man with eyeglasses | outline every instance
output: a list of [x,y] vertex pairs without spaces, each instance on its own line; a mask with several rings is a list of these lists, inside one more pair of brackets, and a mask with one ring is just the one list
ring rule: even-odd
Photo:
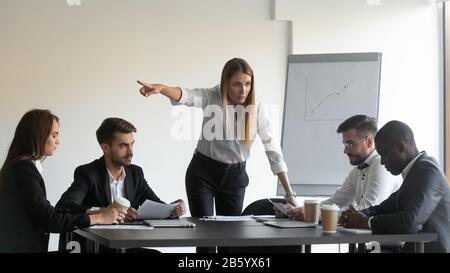
[[[335,204],[341,207],[346,207],[350,205],[359,210],[367,208],[374,205],[378,205],[387,198],[400,187],[401,180],[393,176],[386,171],[380,163],[380,157],[375,149],[375,145],[374,138],[377,131],[377,123],[376,119],[365,115],[356,115],[349,118],[339,125],[336,132],[342,134],[344,153],[348,156],[350,164],[355,166],[350,172],[339,189],[335,192],[333,196],[323,201],[322,204]],[[287,217],[298,220],[304,220],[304,208],[288,206],[288,211],[287,216],[278,210],[275,211],[278,217]]]
[[[401,174],[403,181],[402,187],[379,205],[358,211],[351,208],[342,213],[341,220],[342,225],[347,228],[360,228],[371,229],[372,233],[377,234],[432,233],[437,233],[437,241],[425,243],[424,252],[450,253],[450,190],[447,178],[433,157],[428,156],[426,152],[419,152],[415,141],[413,132],[407,124],[395,120],[389,122],[380,129],[376,136],[376,149],[380,154],[381,162],[389,172],[396,176]],[[401,250],[405,252],[411,252],[415,249],[414,244],[407,242]]]

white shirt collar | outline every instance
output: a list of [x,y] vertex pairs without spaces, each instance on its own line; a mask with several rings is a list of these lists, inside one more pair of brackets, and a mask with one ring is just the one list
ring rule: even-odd
[[374,149],[367,158],[364,162],[365,164],[366,162],[369,166],[371,165],[373,161],[376,157],[378,155],[375,149]]
[[364,162],[356,166],[355,165],[355,169],[360,169],[358,170],[363,171],[363,169],[367,170],[366,168],[371,166],[374,160],[377,156],[378,155],[375,149],[369,154],[369,155]]
[[417,156],[410,161],[403,170],[401,174],[402,174],[403,179],[405,179],[412,167],[418,158],[420,156],[425,152],[420,152]]
[[[125,180],[126,174],[125,170],[122,166],[122,169],[121,174],[117,181],[118,182],[123,182]],[[107,168],[108,177],[109,175],[110,182],[116,181],[113,177],[109,170]]]
[[42,165],[40,160],[32,160],[32,161],[35,165],[41,175],[42,175],[42,171],[43,171]]

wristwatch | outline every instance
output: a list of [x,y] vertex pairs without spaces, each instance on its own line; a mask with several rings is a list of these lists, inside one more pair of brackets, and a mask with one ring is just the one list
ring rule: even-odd
[[292,191],[291,193],[286,193],[285,196],[286,198],[291,196],[296,197],[297,197],[297,196],[296,192]]

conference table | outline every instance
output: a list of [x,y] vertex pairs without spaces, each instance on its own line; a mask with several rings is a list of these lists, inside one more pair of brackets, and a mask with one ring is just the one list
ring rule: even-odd
[[187,228],[157,228],[145,230],[84,228],[75,230],[75,233],[87,239],[93,246],[92,252],[98,252],[100,245],[122,252],[129,248],[150,247],[186,247],[190,246],[205,247],[215,247],[272,246],[293,246],[323,244],[352,244],[376,241],[380,243],[407,242],[414,242],[414,252],[424,253],[424,242],[437,241],[437,233],[401,234],[383,234],[351,233],[343,231],[338,227],[337,232],[332,234],[323,233],[321,226],[306,228],[281,228],[268,226],[255,220],[247,221],[207,221],[191,217],[182,218],[197,224],[195,227]]

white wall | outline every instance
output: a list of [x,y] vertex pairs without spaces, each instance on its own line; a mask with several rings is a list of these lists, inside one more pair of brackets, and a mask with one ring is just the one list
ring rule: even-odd
[[[420,150],[425,150],[431,155],[437,158],[442,167],[443,157],[443,142],[442,73],[442,29],[441,4],[436,4],[430,0],[326,0],[315,1],[301,0],[275,0],[275,19],[292,21],[292,54],[359,52],[382,52],[382,61],[379,112],[379,127],[394,119],[400,120],[411,126],[415,134],[417,144]],[[378,1],[381,5],[367,5]]]
[[[148,181],[160,197],[167,201],[180,197],[185,198],[184,175],[196,143],[197,133],[192,140],[176,141],[171,136],[171,126],[177,120],[171,117],[171,106],[163,96],[145,99],[138,94],[136,80],[141,79],[188,87],[208,87],[218,83],[223,64],[229,59],[236,56],[244,58],[253,66],[256,76],[257,93],[260,100],[278,108],[273,118],[280,123],[284,96],[286,57],[289,53],[310,53],[383,51],[382,85],[380,107],[380,124],[392,119],[400,119],[411,125],[416,134],[418,145],[441,160],[442,156],[440,84],[440,49],[436,8],[430,1],[408,0],[383,0],[381,6],[367,6],[365,0],[317,0],[313,1],[293,0],[185,0],[81,0],[81,6],[68,6],[65,0],[2,0],[0,4],[0,158],[1,162],[10,143],[17,121],[30,108],[49,108],[61,118],[61,144],[55,156],[46,160],[44,167],[48,198],[53,205],[71,182],[74,168],[100,156],[100,150],[95,139],[95,131],[103,119],[109,116],[123,117],[135,124],[137,128],[134,163],[143,167]],[[275,195],[276,180],[271,173],[260,142],[253,147],[253,155],[247,166],[250,179],[245,204],[257,199]],[[293,20],[292,38],[289,22],[273,21],[274,13],[277,20]],[[56,247],[53,236],[52,250]]]
[[[247,60],[255,70],[257,92],[260,100],[278,106],[280,120],[283,101],[288,34],[286,22],[272,21],[272,2],[268,0],[229,0],[225,1],[215,0],[136,0],[130,1],[108,0],[82,0],[80,6],[68,6],[64,0],[2,0],[0,4],[0,91],[0,157],[2,163],[18,121],[25,112],[32,108],[49,108],[61,118],[61,144],[55,156],[47,159],[43,165],[49,201],[54,205],[71,183],[75,166],[90,162],[101,155],[95,136],[95,131],[103,119],[109,116],[122,117],[132,122],[137,128],[134,163],[142,166],[150,185],[163,200],[170,201],[180,197],[186,200],[184,183],[185,171],[193,153],[198,135],[194,135],[192,140],[177,141],[171,138],[171,125],[177,120],[171,117],[171,105],[163,96],[145,99],[138,94],[137,79],[141,79],[188,87],[211,87],[219,82],[222,67],[227,60],[234,57],[241,57]],[[275,195],[276,182],[260,144],[254,146],[252,157],[247,167],[251,181],[247,191],[246,204],[255,199]]]

